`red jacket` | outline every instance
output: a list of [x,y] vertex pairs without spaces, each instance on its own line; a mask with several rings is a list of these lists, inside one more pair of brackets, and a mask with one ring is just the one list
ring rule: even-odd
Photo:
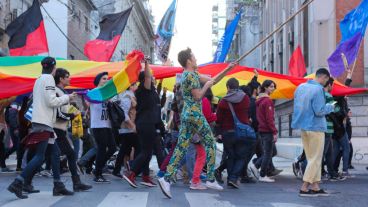
[[[226,100],[222,99],[219,103],[217,109],[217,114],[216,112],[217,118],[217,122],[216,120],[217,125],[221,131],[232,130],[234,130],[234,122],[231,111],[229,107],[228,103]],[[250,102],[249,97],[245,95],[243,99],[238,103],[234,103],[232,104],[236,115],[240,122],[245,124],[249,124],[249,115],[248,117],[249,112],[249,108]]]
[[213,111],[212,110],[210,101],[205,97],[203,97],[202,100],[202,109],[203,115],[204,115],[206,119],[209,124],[215,121],[216,121],[217,117],[216,119],[216,114],[211,112]]
[[258,131],[261,132],[273,133],[275,135],[277,134],[277,130],[275,126],[275,122],[274,113],[275,112],[274,105],[273,101],[268,96],[264,94],[260,94],[260,95],[256,102],[256,113],[258,124]]

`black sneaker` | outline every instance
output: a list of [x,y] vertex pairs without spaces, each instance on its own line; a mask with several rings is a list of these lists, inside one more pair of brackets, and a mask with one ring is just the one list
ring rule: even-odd
[[110,183],[110,181],[106,179],[102,176],[97,176],[94,178],[94,182],[97,183],[105,184]]
[[330,195],[330,194],[323,190],[324,189],[319,189],[318,191],[312,190],[311,190],[313,194],[316,194],[317,196],[326,197]]
[[281,169],[275,169],[275,170],[271,172],[268,176],[270,177],[274,177],[280,174],[283,170]]
[[114,176],[122,179],[123,177],[120,173],[116,172],[112,172],[112,176],[113,174]]
[[293,162],[292,165],[293,172],[296,177],[298,176],[299,167],[297,162]]
[[311,190],[305,191],[300,190],[299,192],[299,196],[302,197],[317,197],[318,195]]
[[240,182],[241,183],[254,183],[258,182],[251,177],[245,176],[243,177],[241,177]]
[[232,181],[229,181],[228,184],[228,186],[230,186],[234,188],[239,189],[239,187],[236,182]]
[[222,174],[219,170],[215,170],[215,171],[214,175],[217,182],[221,184],[225,183],[224,182],[222,178]]

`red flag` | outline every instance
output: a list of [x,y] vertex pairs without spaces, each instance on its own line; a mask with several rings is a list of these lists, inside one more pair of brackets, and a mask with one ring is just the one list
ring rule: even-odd
[[8,26],[6,29],[6,33],[9,35],[10,39],[8,43],[9,48],[11,56],[31,56],[36,55],[42,53],[48,52],[48,47],[44,23],[38,0],[34,0],[31,7],[12,22]]
[[291,56],[289,63],[289,74],[290,76],[299,77],[304,77],[306,74],[306,68],[304,59],[300,46],[298,46]]
[[126,25],[131,11],[133,7],[126,10],[116,14],[111,14],[105,15],[100,23],[100,32],[99,36],[95,39],[87,42],[84,49],[84,53],[90,60],[102,62],[109,62],[111,58],[120,39],[122,33]]

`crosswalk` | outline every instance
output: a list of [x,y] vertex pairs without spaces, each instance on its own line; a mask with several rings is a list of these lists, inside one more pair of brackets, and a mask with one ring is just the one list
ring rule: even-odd
[[52,191],[40,191],[42,192],[36,194],[32,194],[29,198],[30,199],[17,199],[7,203],[1,207],[15,207],[28,206],[47,207],[51,206],[63,198],[64,197],[58,196],[60,197],[52,196]]
[[[156,206],[158,205],[153,205],[152,206],[153,202],[148,202],[150,192],[109,192],[102,200],[96,201],[96,204],[87,206],[108,207],[126,206],[137,207],[141,207]],[[68,206],[68,199],[73,199],[73,196],[62,197],[64,196],[56,197],[52,196],[52,192],[48,191],[41,191],[40,193],[34,194],[29,195],[29,198],[23,200],[19,199],[15,199],[10,201],[1,207],[19,207],[28,206],[47,207],[52,206],[58,204],[57,206]],[[223,200],[227,198],[225,198],[216,193],[194,192],[188,192],[183,194],[187,202],[178,203],[174,206],[206,207],[236,207],[236,205],[232,204],[231,201]],[[265,206],[274,207],[314,207],[309,205],[304,205],[292,203],[269,203]],[[157,194],[155,194],[153,199],[157,199]],[[165,200],[170,202],[173,200]]]

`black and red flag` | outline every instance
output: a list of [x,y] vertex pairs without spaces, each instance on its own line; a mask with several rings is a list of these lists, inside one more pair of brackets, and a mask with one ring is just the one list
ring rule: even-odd
[[36,55],[42,53],[48,52],[48,46],[44,24],[39,2],[38,0],[34,0],[31,7],[12,22],[8,26],[6,29],[6,32],[10,38],[8,44],[11,56],[29,56]]
[[120,39],[122,33],[127,23],[130,14],[133,7],[126,10],[119,13],[105,15],[100,23],[100,32],[98,37],[94,40],[87,42],[84,49],[84,53],[90,60],[104,62],[109,62],[111,58]]

